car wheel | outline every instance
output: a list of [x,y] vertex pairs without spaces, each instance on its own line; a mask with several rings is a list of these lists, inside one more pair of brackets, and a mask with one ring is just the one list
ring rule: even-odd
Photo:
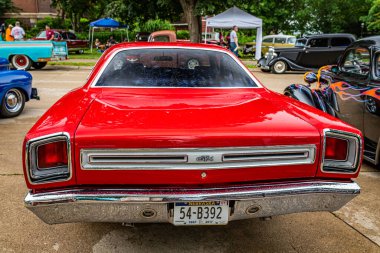
[[188,69],[196,69],[194,68],[200,65],[200,64],[198,59],[192,58],[193,59],[189,59],[186,64],[186,65]]
[[287,65],[286,62],[279,60],[280,61],[276,61],[271,67],[271,71],[276,74],[280,74],[284,73],[287,69]]
[[37,69],[41,69],[45,67],[47,64],[47,62],[33,62],[32,64],[33,68]]
[[16,55],[12,57],[11,62],[14,68],[18,69],[19,70],[29,70],[32,64],[32,62],[29,58],[28,56],[24,55]]
[[20,90],[16,89],[9,89],[5,94],[1,102],[0,115],[1,116],[6,118],[18,116],[23,110],[25,105],[25,95]]

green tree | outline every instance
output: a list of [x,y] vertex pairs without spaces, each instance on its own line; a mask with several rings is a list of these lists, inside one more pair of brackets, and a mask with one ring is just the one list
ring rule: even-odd
[[369,11],[367,16],[362,17],[362,21],[366,22],[367,26],[367,29],[370,30],[380,31],[380,0],[376,0],[374,1],[373,1],[372,5]]
[[12,0],[0,0],[0,15],[1,17],[4,13],[11,12],[18,12],[19,10],[19,9],[14,7]]
[[65,18],[69,18],[71,21],[73,31],[74,30],[78,30],[79,28],[80,23],[80,19],[85,16],[85,14],[90,12],[91,11],[93,6],[96,5],[97,0],[52,0],[52,6],[56,8],[61,12],[61,17],[63,21]]
[[332,33],[337,32],[346,32],[356,34],[360,34],[361,26],[361,17],[366,15],[371,6],[372,0],[317,0],[319,1],[311,0],[303,0],[302,6],[299,9],[295,15],[295,26],[301,33],[314,32]]

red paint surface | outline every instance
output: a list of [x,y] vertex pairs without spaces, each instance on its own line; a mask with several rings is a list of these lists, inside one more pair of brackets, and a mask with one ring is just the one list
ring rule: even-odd
[[[34,189],[61,187],[77,185],[97,185],[160,184],[165,185],[236,183],[236,182],[285,180],[289,179],[318,177],[349,178],[357,175],[324,174],[320,170],[320,158],[323,129],[328,128],[361,134],[358,130],[314,108],[263,88],[228,89],[166,88],[93,88],[89,87],[102,65],[115,50],[132,46],[168,45],[164,43],[139,43],[118,44],[106,52],[99,61],[85,86],[66,95],[44,114],[27,135],[25,140],[57,132],[66,132],[70,134],[72,147],[73,175],[70,181],[40,185],[32,185],[27,181],[28,187]],[[202,171],[85,171],[80,168],[80,149],[85,148],[182,148],[205,147],[233,147],[279,145],[301,145],[304,144],[315,144],[317,148],[316,162],[311,165],[301,165],[215,170],[207,171],[207,177],[202,179],[200,175]],[[224,49],[207,45],[187,44],[192,47]],[[186,46],[186,44],[174,44],[176,46]]]

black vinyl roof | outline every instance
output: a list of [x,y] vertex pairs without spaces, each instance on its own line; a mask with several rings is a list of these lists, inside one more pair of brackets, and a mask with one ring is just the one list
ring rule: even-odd
[[307,35],[303,37],[308,39],[311,38],[324,38],[328,37],[326,38],[335,37],[349,37],[353,39],[354,40],[355,40],[355,36],[351,34],[347,33],[333,33],[329,34],[323,34]]

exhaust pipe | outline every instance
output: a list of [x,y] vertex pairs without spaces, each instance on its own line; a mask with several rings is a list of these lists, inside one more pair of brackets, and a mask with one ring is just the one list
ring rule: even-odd
[[145,218],[152,218],[156,216],[157,214],[157,212],[153,209],[148,208],[141,211],[141,216]]

